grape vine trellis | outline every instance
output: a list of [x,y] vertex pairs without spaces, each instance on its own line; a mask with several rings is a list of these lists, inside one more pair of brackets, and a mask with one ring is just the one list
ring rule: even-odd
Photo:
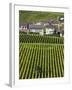
[[48,36],[30,35],[20,34],[19,41],[20,42],[19,45],[19,79],[28,79],[41,78],[62,77],[64,76],[64,53],[63,36],[62,38],[60,37],[55,37],[51,36],[53,37]]

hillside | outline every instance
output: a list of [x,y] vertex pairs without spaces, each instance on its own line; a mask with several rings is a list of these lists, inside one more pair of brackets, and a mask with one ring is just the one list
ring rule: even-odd
[[19,11],[19,23],[31,23],[41,21],[46,21],[52,19],[53,20],[57,20],[57,17],[60,16],[64,16],[64,14],[62,13],[56,12],[58,13],[54,12],[45,12],[31,11]]

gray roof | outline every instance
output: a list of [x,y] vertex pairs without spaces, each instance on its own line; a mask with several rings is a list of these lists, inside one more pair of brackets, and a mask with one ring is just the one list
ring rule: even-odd
[[29,25],[29,29],[43,29],[45,27],[42,25]]
[[46,25],[47,28],[54,28],[54,26],[52,25]]
[[19,24],[19,27],[23,26],[27,26],[27,24]]

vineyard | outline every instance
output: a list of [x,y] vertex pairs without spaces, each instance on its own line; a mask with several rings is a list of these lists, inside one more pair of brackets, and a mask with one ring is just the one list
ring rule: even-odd
[[29,79],[44,78],[50,78],[59,77],[63,77],[64,75],[64,52],[63,37],[43,36],[34,35],[30,35],[20,34],[19,37],[19,43],[20,41],[19,46],[19,79]]
[[51,36],[46,36],[34,35],[21,34],[20,33],[19,41],[25,43],[52,43],[56,44],[54,43],[59,44],[63,44],[64,42],[64,41],[63,37],[59,37]]

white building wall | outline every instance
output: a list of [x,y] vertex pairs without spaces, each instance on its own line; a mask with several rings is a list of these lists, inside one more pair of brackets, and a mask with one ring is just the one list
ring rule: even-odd
[[53,34],[54,33],[54,29],[48,28],[46,28],[46,34]]
[[44,35],[44,30],[43,29],[39,31],[40,36],[41,35]]
[[43,29],[30,29],[30,32],[38,32],[39,34],[43,34]]
[[36,32],[36,30],[34,29],[30,29],[30,32]]
[[46,34],[49,34],[49,30],[50,29],[46,28]]

